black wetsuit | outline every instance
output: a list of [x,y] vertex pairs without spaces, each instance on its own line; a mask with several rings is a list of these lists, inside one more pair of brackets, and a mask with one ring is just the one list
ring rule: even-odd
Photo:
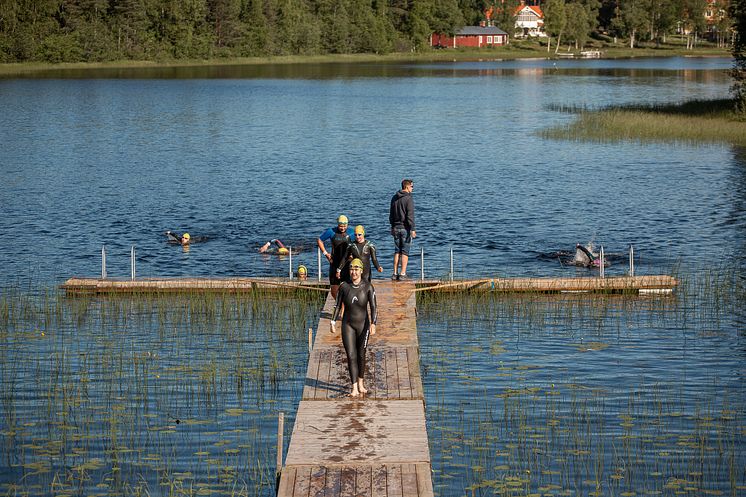
[[[370,282],[371,280],[372,267],[378,268],[379,264],[377,259],[375,246],[368,240],[366,240],[362,243],[352,242],[347,246],[346,255],[342,263],[343,264],[342,269],[344,270],[354,258],[358,258],[363,262],[364,266],[362,277],[364,280]],[[371,267],[371,260],[373,264]]]
[[343,268],[341,276],[338,280],[336,274],[336,270],[345,260],[347,245],[351,242],[350,237],[346,232],[340,232],[335,228],[334,233],[330,240],[331,246],[331,253],[332,259],[330,267],[330,272],[329,276],[331,285],[338,285],[343,281],[349,281],[349,268]]
[[[377,314],[375,292],[374,287],[368,282],[361,280],[360,284],[356,286],[351,283],[343,282],[340,287],[337,295],[336,306],[332,318],[333,322],[338,318],[342,303],[344,307],[344,313],[341,330],[343,344],[347,354],[349,371],[352,384],[356,383],[359,378],[364,378],[365,366],[366,362],[365,358],[369,332],[371,323],[376,324]],[[367,313],[370,306],[370,319]]]

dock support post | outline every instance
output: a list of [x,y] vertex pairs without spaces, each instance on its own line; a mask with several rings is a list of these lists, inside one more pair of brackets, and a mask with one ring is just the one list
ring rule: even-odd
[[449,280],[453,282],[454,276],[454,268],[453,253],[453,249],[451,246],[450,253],[450,263]]
[[630,245],[629,260],[629,276],[634,276],[634,249],[632,245]]
[[318,280],[320,283],[322,278],[321,273],[321,251],[318,247],[317,249],[317,253],[318,269]]
[[107,277],[106,262],[106,254],[105,245],[102,245],[101,256],[101,279],[106,279]]
[[311,353],[313,346],[313,329],[310,327],[309,326],[308,333],[308,350],[309,354]]
[[278,487],[280,479],[282,469],[283,449],[284,417],[284,412],[279,412],[278,417],[277,449],[276,474],[276,480]]
[[604,268],[605,264],[604,251],[603,246],[601,246],[600,251],[599,264],[600,274],[600,278],[604,278],[605,277]]
[[135,250],[135,246],[131,246],[131,279],[133,282],[136,278],[136,265]]
[[293,280],[293,274],[292,255],[292,248],[293,247],[289,246],[289,279]]
[[421,281],[424,281],[425,277],[424,266],[424,247],[421,247]]

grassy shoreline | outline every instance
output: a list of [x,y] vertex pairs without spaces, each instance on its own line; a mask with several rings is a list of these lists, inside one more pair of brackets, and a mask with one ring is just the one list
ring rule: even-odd
[[594,110],[578,109],[555,109],[562,111],[577,112],[579,117],[568,126],[555,127],[540,132],[543,138],[603,142],[626,141],[651,142],[677,142],[699,144],[713,143],[728,144],[746,147],[746,120],[734,114],[732,99],[718,99],[716,100],[698,100],[675,104],[643,106],[627,106],[613,107]]
[[[295,55],[287,56],[246,57],[201,59],[147,60],[127,60],[99,62],[51,63],[39,62],[5,63],[0,65],[0,76],[26,75],[49,70],[119,68],[142,68],[247,65],[317,64],[336,63],[376,63],[462,61],[477,60],[514,60],[526,58],[558,58],[553,49],[549,51],[543,46],[535,42],[516,41],[505,47],[477,49],[457,49],[431,50],[415,53],[367,54],[338,54],[303,56]],[[660,47],[645,47],[632,49],[618,45],[590,46],[586,49],[601,50],[603,58],[610,59],[622,58],[686,56],[691,57],[727,57],[731,54],[725,49],[713,47],[706,47],[689,50],[676,44]],[[559,53],[567,53],[564,49]]]

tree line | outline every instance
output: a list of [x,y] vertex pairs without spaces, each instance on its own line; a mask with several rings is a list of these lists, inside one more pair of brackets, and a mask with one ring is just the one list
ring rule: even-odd
[[[485,12],[492,7],[494,23],[512,35],[514,31],[514,13],[520,0],[0,0],[0,62],[38,61],[59,62],[87,61],[193,59],[248,56],[407,52],[426,49],[430,35],[434,32],[453,34],[465,25],[475,25],[485,19]],[[695,38],[707,30],[704,13],[710,6],[706,0],[546,0],[526,3],[540,4],[545,13],[546,32],[559,44],[572,43],[580,48],[591,37],[601,32],[627,39],[633,48],[640,40],[664,42],[667,35],[684,30]],[[728,33],[729,19],[724,19],[721,32]],[[728,0],[717,0],[717,8],[721,7]]]

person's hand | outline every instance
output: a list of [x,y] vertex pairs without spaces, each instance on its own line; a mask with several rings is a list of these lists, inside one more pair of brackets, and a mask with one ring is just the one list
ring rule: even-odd
[[377,271],[380,272],[378,273],[383,272],[383,267],[381,266],[380,265],[377,269]]
[[330,321],[330,333],[332,334],[336,334],[336,321]]
[[371,324],[370,329],[370,333],[371,335],[375,335],[376,333],[376,324]]
[[414,230],[411,231],[411,236],[413,239],[416,238],[417,234],[416,236],[416,231]]
[[330,262],[332,261],[332,258],[330,253],[328,251],[325,255],[326,259]]

